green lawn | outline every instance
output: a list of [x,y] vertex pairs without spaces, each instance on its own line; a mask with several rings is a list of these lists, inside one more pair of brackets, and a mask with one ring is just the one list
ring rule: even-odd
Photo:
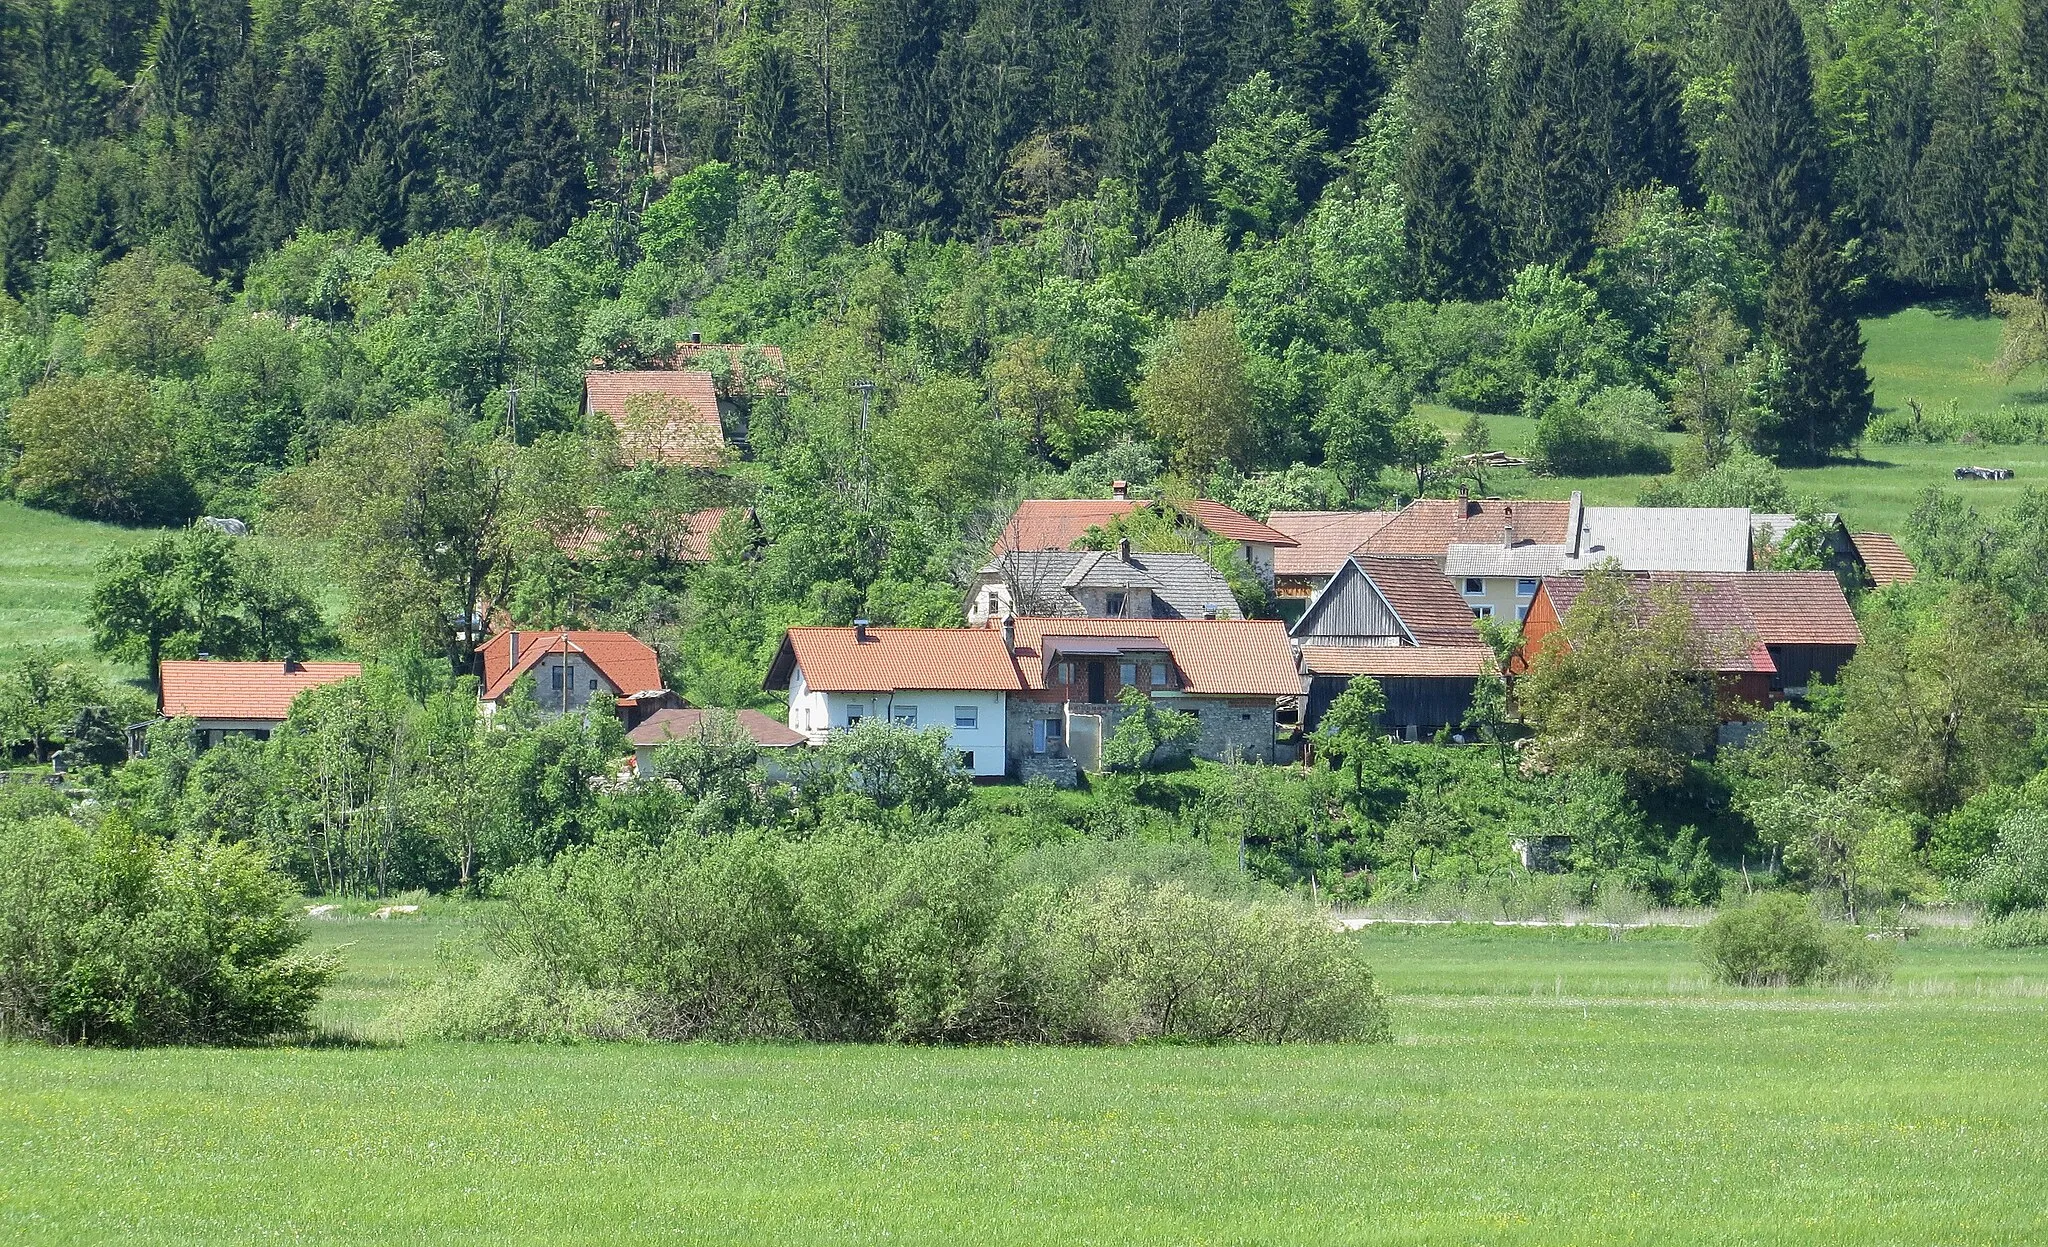
[[[0,1048],[0,1236],[47,1243],[323,1242],[1084,1243],[2019,1243],[2048,1236],[2048,953],[1984,953],[1938,943],[1907,946],[1897,986],[1878,993],[1737,993],[1705,988],[1683,940],[1375,929],[1363,935],[1395,996],[1398,1043],[1380,1047],[933,1050],[877,1047],[464,1045],[132,1053]],[[321,923],[321,942],[352,942],[350,976],[328,1021],[363,1021],[454,920]]]
[[85,617],[95,566],[107,554],[147,539],[149,532],[77,520],[23,506],[10,500],[0,500],[0,665],[26,647],[47,644],[57,646],[72,657],[83,658],[90,655],[90,633]]
[[2041,377],[2031,376],[2007,383],[1988,369],[1998,350],[2002,322],[1984,311],[1964,311],[1935,306],[1918,306],[1862,322],[1866,345],[1865,364],[1872,378],[1875,402],[1880,409],[1904,409],[1910,400],[1917,400],[1930,412],[1941,411],[1952,399],[1963,413],[1995,411],[2002,406],[2040,406],[2048,403]]

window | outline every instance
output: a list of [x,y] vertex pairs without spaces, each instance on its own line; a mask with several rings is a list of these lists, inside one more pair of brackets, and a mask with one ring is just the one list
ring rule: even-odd
[[1126,687],[1133,686],[1137,683],[1137,667],[1134,661],[1125,661],[1120,664],[1119,671],[1120,682]]
[[599,691],[599,682],[595,679],[591,679],[588,683],[588,692],[595,693]]
[[1523,577],[1517,580],[1516,592],[1519,597],[1531,597],[1536,592],[1538,585],[1538,578]]
[[1164,688],[1167,684],[1167,665],[1163,662],[1156,661],[1151,664],[1150,677],[1150,683],[1155,688]]
[[1528,604],[1522,604],[1517,606],[1516,611],[1516,617],[1518,622],[1526,621],[1530,608]]
[[999,607],[999,598],[998,593],[993,590],[988,594],[986,612],[990,615],[994,615],[998,613]]
[[1484,592],[1484,583],[1481,577],[1464,577],[1464,594],[1478,594]]
[[1105,613],[1110,616],[1123,616],[1125,609],[1125,593],[1116,591],[1106,593],[1106,600]]
[[1059,741],[1063,735],[1063,721],[1059,718],[1050,718],[1045,720],[1047,737],[1053,741]]
[[953,724],[956,729],[975,729],[978,725],[978,707],[970,706],[955,706],[953,714]]
[[561,666],[555,666],[551,668],[552,687],[553,691],[559,692],[563,690],[565,681],[565,668]]
[[859,725],[866,716],[866,708],[865,703],[852,703],[847,706],[846,724],[849,728]]
[[1062,662],[1057,665],[1057,680],[1063,684],[1071,684],[1073,680],[1073,664],[1069,662]]
[[915,705],[895,707],[893,716],[896,723],[904,726],[915,727],[918,721],[918,709]]
[[971,772],[974,768],[975,753],[971,751],[960,751],[957,755],[958,763],[962,768]]
[[1491,605],[1482,604],[1471,607],[1476,618],[1489,618],[1493,616],[1494,610]]

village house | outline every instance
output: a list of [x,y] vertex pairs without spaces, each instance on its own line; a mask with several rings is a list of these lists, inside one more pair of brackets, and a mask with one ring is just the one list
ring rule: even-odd
[[952,629],[804,627],[787,631],[764,686],[789,692],[791,727],[820,745],[833,733],[875,717],[913,727],[941,727],[966,770],[981,779],[1045,777],[1071,784],[1080,770],[1100,770],[1102,745],[1127,712],[1117,699],[1127,686],[1200,719],[1201,733],[1188,752],[1197,757],[1273,761],[1277,710],[1301,692],[1283,628],[1277,621],[1027,617],[984,628]]
[[1466,721],[1477,680],[1496,667],[1495,656],[1480,634],[1473,611],[1432,559],[1424,556],[1357,555],[1347,560],[1289,631],[1297,652],[1304,694],[1302,727],[1313,731],[1330,704],[1358,676],[1372,676],[1381,686],[1387,702],[1382,721],[1389,730],[1408,739],[1426,739],[1442,728],[1457,728]]
[[665,466],[713,467],[724,458],[728,445],[747,452],[755,392],[775,390],[785,366],[779,347],[701,342],[694,332],[689,341],[676,344],[653,362],[659,366],[629,369],[593,369],[585,373],[584,408],[587,415],[607,417],[617,430],[622,453],[630,463],[651,462]]
[[[1020,501],[989,554],[993,562],[1012,552],[1071,550],[1088,537],[1090,529],[1099,529],[1142,508],[1155,505],[1155,501],[1131,499],[1126,481],[1113,482],[1111,499],[1069,500],[1036,499]],[[1269,588],[1274,584],[1276,551],[1296,544],[1292,537],[1224,505],[1206,499],[1172,504],[1173,511],[1188,528],[1233,545],[1237,557]]]
[[[652,776],[656,751],[670,742],[704,738],[707,728],[721,712],[691,707],[672,707],[656,711],[628,732],[628,740],[634,746],[634,773],[643,778]],[[808,746],[807,737],[757,710],[741,709],[730,712],[735,727],[762,752],[766,772],[775,777],[787,774],[789,767],[782,761],[788,750]]]
[[981,570],[967,600],[968,625],[981,626],[1007,615],[1214,619],[1242,617],[1240,607],[1222,575],[1202,556],[1189,553],[1137,553],[1124,538],[1114,551],[1006,551]]
[[1006,730],[1009,697],[1022,689],[1022,680],[998,633],[989,629],[874,628],[859,620],[852,627],[798,627],[786,631],[763,687],[789,693],[788,725],[812,743],[823,745],[833,733],[872,719],[919,728],[942,727],[963,768],[979,779],[1001,778],[1007,771]]
[[328,685],[359,676],[363,668],[356,662],[224,661],[201,658],[196,660],[163,660],[159,666],[159,708],[165,718],[193,718],[198,746],[209,748],[231,734],[267,739],[287,717],[294,698],[306,689]]
[[1275,594],[1286,617],[1290,604],[1295,614],[1336,575],[1355,551],[1399,513],[1392,511],[1273,511],[1267,516],[1267,525],[1293,539],[1295,545],[1275,548]]
[[[1722,574],[1654,573],[1631,577],[1632,592],[1645,604],[1653,586],[1680,585],[1713,667],[1702,674],[1716,677],[1723,723],[1722,742],[1741,739],[1754,712],[1787,701],[1804,701],[1814,682],[1832,682],[1862,642],[1861,631],[1835,574],[1822,571],[1754,571]],[[1544,579],[1524,627],[1525,655],[1532,657],[1547,645],[1564,643],[1560,624],[1585,587],[1583,576],[1563,576]]]
[[611,696],[622,721],[630,729],[655,712],[678,704],[675,695],[664,686],[655,651],[626,632],[574,630],[539,631],[514,628],[490,637],[481,648],[484,669],[481,699],[486,715],[499,710],[523,677],[533,676],[535,699],[544,715],[583,711],[594,695]]

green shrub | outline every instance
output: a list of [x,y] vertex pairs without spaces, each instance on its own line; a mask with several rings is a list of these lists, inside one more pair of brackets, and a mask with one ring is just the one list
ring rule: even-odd
[[1959,890],[1965,898],[1982,905],[1988,917],[1996,919],[2017,911],[2048,908],[2048,814],[2030,806],[2009,811],[1999,822],[1991,853],[1981,860],[1967,881]]
[[504,888],[510,903],[486,939],[488,961],[458,961],[410,1014],[414,1029],[441,1036],[479,1038],[799,1039],[920,1043],[1385,1040],[1388,1013],[1358,944],[1292,898],[1251,896],[1184,850],[1056,844],[1006,859],[975,833],[892,840],[872,831],[844,831],[785,841],[766,836],[673,840],[656,850],[580,849],[515,873]]
[[1769,893],[1744,906],[1723,911],[1702,929],[1696,939],[1700,953],[1715,981],[1740,986],[1800,986],[1822,981],[1869,985],[1888,980],[1893,952],[1889,945],[1865,939],[1852,931],[1830,931],[1804,897],[1789,893]]
[[301,1029],[336,967],[331,956],[307,957],[297,952],[306,936],[292,913],[296,892],[252,847],[193,840],[164,843],[110,819],[91,830],[63,817],[43,817],[0,826],[0,1033],[50,1040],[123,1045],[250,1042]]
[[2048,946],[2048,910],[2031,910],[2010,913],[1983,923],[1973,931],[1973,942],[1981,947],[1995,949],[2016,949]]

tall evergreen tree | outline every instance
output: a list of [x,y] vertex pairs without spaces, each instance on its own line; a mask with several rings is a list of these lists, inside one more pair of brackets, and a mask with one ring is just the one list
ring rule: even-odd
[[1491,158],[1484,178],[1499,228],[1497,249],[1509,271],[1530,263],[1560,260],[1575,264],[1587,247],[1607,189],[1604,176],[1610,161],[1607,123],[1615,101],[1598,72],[1598,55],[1591,35],[1557,0],[1524,0],[1507,35]]
[[436,34],[444,59],[438,82],[438,134],[442,168],[448,180],[448,208],[456,221],[463,224],[479,224],[490,209],[504,150],[511,145],[517,121],[511,114],[504,49],[502,0],[452,0]]
[[1997,279],[2007,211],[1999,193],[2001,149],[1997,132],[1999,96],[1995,62],[1989,43],[1973,31],[1947,45],[1935,80],[1934,117],[1928,141],[1915,170],[1901,267],[1907,275],[1932,285],[1982,292]]
[[1417,53],[1407,79],[1407,107],[1413,130],[1403,153],[1400,177],[1406,208],[1405,232],[1419,296],[1428,299],[1483,299],[1496,292],[1498,280],[1489,227],[1477,187],[1475,159],[1484,130],[1484,80],[1465,33],[1469,0],[1433,0],[1424,16]]
[[1756,242],[1776,253],[1828,215],[1828,179],[1825,147],[1815,111],[1811,69],[1803,26],[1788,0],[1729,0],[1722,12],[1722,36],[1731,61],[1732,81],[1728,104],[1716,137],[1714,180],[1740,227]]
[[1771,424],[1762,432],[1776,458],[1784,462],[1819,464],[1830,452],[1850,446],[1861,434],[1872,411],[1871,385],[1863,364],[1864,343],[1845,288],[1845,266],[1824,225],[1812,221],[1776,261],[1766,297],[1766,328],[1774,353],[1770,387]]
[[2021,4],[2021,26],[2017,49],[2018,89],[2012,132],[2018,140],[2008,180],[2012,220],[2005,259],[2012,279],[2021,289],[2038,293],[2048,288],[2048,6],[2035,2]]
[[587,176],[587,157],[571,116],[556,95],[551,94],[521,111],[524,118],[517,145],[506,160],[494,217],[501,220],[526,219],[538,226],[538,242],[544,244],[562,236],[588,208],[591,190]]
[[[1291,45],[1274,62],[1284,67],[1277,71],[1315,127],[1325,132],[1331,151],[1342,151],[1356,139],[1386,90],[1387,82],[1360,27],[1360,18],[1333,0],[1295,0]],[[1279,8],[1247,0],[1246,8]]]

